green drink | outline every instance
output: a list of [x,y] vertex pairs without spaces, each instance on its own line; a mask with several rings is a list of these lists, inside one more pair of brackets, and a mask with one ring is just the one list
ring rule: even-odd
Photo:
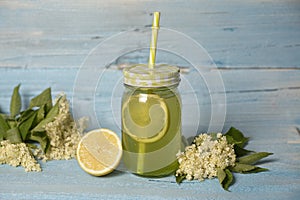
[[123,157],[124,163],[128,170],[136,174],[144,176],[163,176],[168,175],[175,171],[177,167],[177,162],[176,155],[181,148],[181,102],[177,87],[180,81],[178,68],[165,65],[161,65],[151,69],[144,65],[137,65],[124,70],[124,80],[125,88],[122,100],[122,135]]

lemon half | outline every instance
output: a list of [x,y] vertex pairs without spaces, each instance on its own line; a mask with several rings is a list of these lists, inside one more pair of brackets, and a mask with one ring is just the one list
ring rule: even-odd
[[98,129],[91,131],[84,135],[80,141],[78,145],[77,152],[77,160],[81,168],[86,172],[92,175],[97,176],[102,176],[107,174],[113,171],[118,165],[121,159],[122,155],[122,147],[121,142],[117,134],[112,131],[108,129]]
[[165,135],[168,129],[169,124],[168,123],[169,119],[167,106],[163,98],[153,94],[138,94],[130,97],[127,102],[123,103],[122,112],[123,128],[126,134],[127,134],[137,141],[147,143],[158,141],[160,139]]

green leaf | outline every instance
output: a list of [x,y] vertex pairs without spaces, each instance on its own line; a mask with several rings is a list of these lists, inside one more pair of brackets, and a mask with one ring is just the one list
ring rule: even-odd
[[22,112],[21,111],[21,115],[18,119],[19,123],[20,124],[25,121],[29,118],[34,114],[36,115],[36,116],[33,122],[32,123],[32,127],[34,127],[42,121],[45,117],[45,105],[44,105],[39,108],[34,110],[31,108],[28,109]]
[[41,146],[42,150],[46,153],[48,150],[50,145],[50,141],[45,131],[41,132],[31,132],[29,135],[28,139],[34,141],[38,142]]
[[223,135],[225,135],[228,142],[228,143],[237,145],[238,146],[242,148],[245,146],[249,139],[249,138],[244,137],[243,133],[237,129],[233,127],[231,127],[228,131],[228,132]]
[[23,123],[20,123],[19,128],[23,141],[26,140],[27,136],[30,132],[30,129],[32,126],[37,114],[37,112],[33,112],[30,117],[29,117],[25,120],[21,122]]
[[180,176],[176,176],[176,183],[179,184],[186,178],[186,175],[182,175]]
[[10,116],[13,118],[17,116],[20,112],[21,108],[21,97],[19,92],[20,84],[14,88],[13,93],[11,97],[10,108]]
[[257,167],[253,165],[244,164],[236,162],[235,165],[236,166],[230,167],[230,169],[231,171],[239,173],[242,173],[253,170]]
[[18,143],[22,142],[22,140],[18,127],[14,127],[8,130],[7,131],[5,137],[5,139],[10,141],[12,143]]
[[7,115],[3,113],[0,113],[0,114],[5,120],[7,117]]
[[234,145],[234,150],[237,157],[239,157],[247,155],[250,153],[254,152],[250,150],[247,150],[236,145]]
[[238,162],[244,164],[253,164],[260,160],[261,159],[273,154],[274,153],[264,152],[259,152],[255,153],[242,157],[238,159]]
[[43,132],[45,129],[45,125],[48,123],[53,121],[59,112],[59,108],[60,98],[57,102],[51,109],[43,120],[35,127],[34,127],[32,131],[35,132]]
[[20,113],[20,117],[18,117],[17,121],[20,123],[28,119],[32,114],[32,113],[36,112],[30,108],[21,112]]
[[46,89],[41,93],[32,99],[31,99],[29,107],[32,108],[36,107],[40,107],[44,105],[46,105],[46,112],[49,112],[52,107],[52,103],[51,88],[48,88]]
[[18,127],[17,126],[17,122],[13,119],[9,119],[8,117],[7,122],[10,128]]
[[230,167],[229,169],[234,172],[241,173],[256,173],[264,171],[266,171],[269,169],[262,168],[252,165],[240,163],[236,162],[234,167]]
[[245,172],[243,173],[247,174],[252,173],[257,173],[267,171],[269,170],[267,168],[263,168],[256,166],[256,168],[252,170]]
[[220,185],[221,183],[222,188],[228,191],[229,186],[231,185],[234,179],[233,175],[232,174],[229,169],[223,169],[225,170],[218,168],[217,171],[217,175]]
[[11,129],[10,128],[9,125],[3,116],[4,115],[0,115],[0,141],[2,141],[6,135],[7,130]]
[[36,117],[33,123],[33,126],[35,126],[41,122],[45,117],[46,113],[45,109],[46,105],[41,106],[39,109],[38,109]]
[[217,176],[219,180],[220,184],[222,184],[222,183],[226,177],[226,174],[224,170],[219,168],[217,168]]

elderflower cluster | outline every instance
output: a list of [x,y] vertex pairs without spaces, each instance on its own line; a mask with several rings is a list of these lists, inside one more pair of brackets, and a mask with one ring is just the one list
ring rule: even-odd
[[45,127],[46,132],[50,140],[50,145],[49,150],[46,154],[42,154],[41,151],[36,151],[35,154],[39,159],[43,159],[44,161],[49,160],[61,160],[65,159],[65,160],[73,158],[76,156],[76,149],[81,137],[81,135],[86,125],[86,118],[79,119],[79,124],[76,124],[70,113],[70,107],[65,95],[61,95],[61,99],[59,101],[59,112],[54,121],[48,123]]
[[201,134],[195,138],[193,144],[185,148],[185,152],[178,152],[177,157],[179,163],[179,167],[176,172],[176,176],[186,176],[186,180],[193,180],[193,179],[202,181],[207,178],[211,179],[217,176],[217,168],[224,169],[229,166],[235,166],[236,156],[232,145],[228,143],[225,136],[220,133],[218,133],[215,138],[208,134]]
[[33,156],[31,151],[25,143],[20,143],[14,144],[9,141],[9,140],[4,140],[0,142],[0,164],[8,164],[15,167],[20,166],[20,165],[24,167],[26,172],[33,171],[41,171],[41,168],[39,163],[37,162]]

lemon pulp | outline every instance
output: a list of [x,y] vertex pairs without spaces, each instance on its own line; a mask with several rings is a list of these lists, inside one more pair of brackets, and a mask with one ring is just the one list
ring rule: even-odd
[[122,116],[124,123],[123,122],[124,131],[134,139],[138,141],[146,143],[158,141],[159,139],[163,137],[167,130],[168,126],[168,112],[167,107],[163,99],[156,95],[151,94],[147,95],[143,94],[135,95],[128,99],[128,101],[124,103],[123,110],[122,109],[123,116]]
[[97,129],[86,133],[80,141],[78,145],[77,152],[77,160],[81,168],[88,173],[95,176],[102,176],[107,174],[113,171],[118,165],[122,155],[122,149],[121,142],[117,135],[112,131],[108,129],[102,129]]

